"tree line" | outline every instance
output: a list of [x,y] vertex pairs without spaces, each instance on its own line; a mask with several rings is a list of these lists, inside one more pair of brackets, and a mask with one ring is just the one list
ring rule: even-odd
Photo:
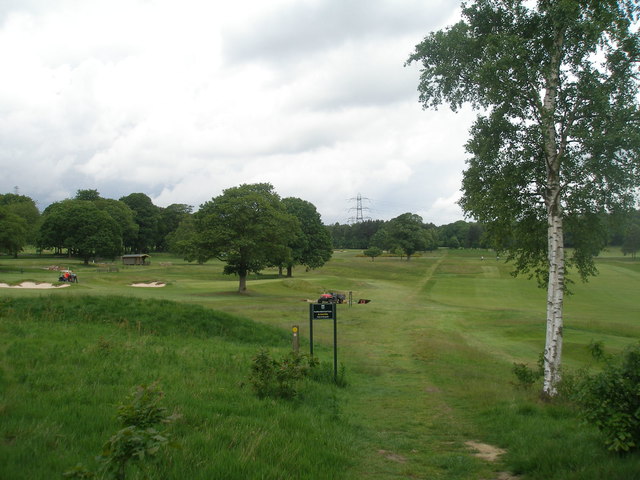
[[0,195],[0,252],[16,256],[29,244],[41,250],[52,250],[57,254],[81,257],[86,262],[98,258],[112,259],[123,253],[144,253],[166,249],[166,239],[168,234],[177,228],[180,222],[191,213],[191,206],[176,203],[165,208],[155,206],[147,195],[140,193],[133,193],[117,200],[101,197],[97,190],[78,190],[75,197],[52,203],[41,214],[32,198],[27,196],[9,193]]
[[[416,214],[406,213],[390,220],[368,220],[360,223],[323,225],[315,206],[309,202],[295,198],[280,199],[269,183],[236,187],[202,205],[199,211],[194,213],[192,205],[172,204],[166,207],[157,207],[145,193],[133,193],[116,200],[101,197],[97,190],[78,190],[74,198],[52,203],[41,214],[34,201],[28,196],[9,193],[0,195],[0,252],[16,256],[27,245],[81,258],[86,262],[98,258],[112,259],[124,253],[172,252],[190,261],[204,262],[211,258],[214,250],[196,239],[205,227],[207,213],[217,212],[221,201],[227,201],[225,209],[234,209],[224,218],[235,218],[237,223],[232,232],[238,233],[241,229],[275,257],[268,263],[286,270],[289,277],[295,264],[317,269],[329,258],[332,249],[378,249],[410,257],[416,252],[445,248],[494,248],[483,223],[460,221],[439,226],[425,222]],[[251,233],[247,224],[249,212],[240,210],[239,205],[249,203],[258,212],[258,202],[253,196],[264,200],[269,198],[289,215],[294,216],[301,231],[280,246],[258,241],[261,232],[271,230],[254,219],[249,220],[257,228]],[[635,256],[640,247],[640,210],[624,221],[611,217],[602,221],[608,225],[608,245],[621,247],[624,254]],[[273,219],[277,209],[266,218],[296,233],[286,218]],[[567,247],[573,247],[573,234],[564,239]],[[210,236],[214,226],[208,226]],[[234,243],[231,237],[226,242]],[[227,254],[218,257],[228,258]]]
[[431,251],[440,247],[451,248],[490,248],[483,239],[484,228],[480,224],[473,222],[458,221],[437,227],[434,223],[425,223],[420,216],[408,212],[388,221],[380,220],[371,220],[350,224],[341,224],[337,223],[327,226],[330,231],[334,248],[339,249],[366,249],[370,247],[376,247],[386,250],[391,251],[400,247],[412,238],[419,250]]
[[245,291],[247,274],[257,273],[266,267],[277,267],[291,277],[294,266],[301,265],[310,268],[319,268],[330,258],[333,250],[330,236],[313,204],[295,197],[281,198],[267,182],[230,188],[204,204],[194,214],[192,206],[174,203],[165,208],[157,207],[145,193],[133,193],[116,200],[101,197],[97,190],[78,190],[75,197],[52,203],[40,213],[34,201],[26,196],[15,194],[0,195],[0,252],[16,256],[28,245],[34,245],[40,250],[51,250],[56,254],[80,257],[86,264],[95,259],[112,259],[124,253],[142,253],[167,251],[181,255],[187,260],[203,263],[214,257],[225,262],[225,273],[239,275],[241,291]]
[[[341,224],[337,223],[327,226],[335,249],[368,249],[374,247],[383,250],[402,254],[402,247],[406,242],[415,243],[415,251],[428,251],[440,248],[476,248],[506,250],[510,244],[506,242],[500,247],[493,242],[486,227],[483,223],[460,220],[452,223],[437,226],[432,223],[424,223],[419,216],[407,213],[388,221],[372,220],[351,224]],[[623,219],[613,215],[603,215],[602,222],[607,227],[606,244],[610,246],[621,247],[623,253],[634,257],[640,249],[640,210]],[[576,246],[576,232],[569,232],[565,238],[565,246],[570,249]],[[510,243],[516,242],[514,237]]]

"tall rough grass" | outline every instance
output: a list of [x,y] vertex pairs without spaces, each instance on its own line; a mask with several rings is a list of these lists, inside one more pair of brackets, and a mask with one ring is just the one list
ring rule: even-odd
[[0,402],[0,478],[23,479],[55,479],[76,464],[94,456],[114,431],[114,407],[135,385],[159,382],[163,387],[166,407],[184,417],[172,430],[180,448],[171,452],[163,467],[162,478],[310,478],[342,478],[350,460],[352,428],[347,422],[337,422],[332,412],[324,411],[324,403],[341,394],[329,385],[311,386],[310,401],[286,402],[259,399],[245,386],[252,356],[263,346],[286,352],[288,343],[285,333],[275,328],[202,308],[166,302],[108,297],[67,299],[44,297],[3,299],[0,305],[0,355],[2,396]]

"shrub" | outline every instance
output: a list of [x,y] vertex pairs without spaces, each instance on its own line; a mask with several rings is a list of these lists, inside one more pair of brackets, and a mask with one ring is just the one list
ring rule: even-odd
[[603,341],[593,341],[593,339],[587,347],[591,355],[595,360],[600,361],[604,360],[607,358],[605,354],[604,345]]
[[[100,463],[98,478],[124,480],[128,463],[132,461],[138,462],[138,466],[142,467],[145,460],[152,462],[159,460],[159,454],[169,443],[169,435],[160,428],[161,424],[171,423],[177,419],[178,415],[169,415],[166,408],[159,406],[164,393],[158,389],[156,383],[149,386],[137,386],[119,407],[117,417],[124,427],[113,435],[104,445],[102,453],[97,459]],[[78,479],[95,478],[95,474],[81,464],[64,473],[65,477]]]
[[268,397],[273,397],[291,399],[298,395],[298,382],[309,375],[311,369],[317,365],[318,361],[312,357],[291,352],[280,361],[273,359],[269,353],[265,350],[261,350],[252,360],[251,371],[249,380],[256,394],[261,398]]
[[535,370],[531,368],[526,364],[522,363],[513,363],[512,371],[516,377],[517,381],[515,384],[517,388],[530,389],[536,381],[543,377],[544,373],[544,358],[542,353],[539,357],[537,364],[537,369]]
[[597,427],[604,435],[604,442],[608,449],[615,452],[627,452],[637,448],[640,444],[640,343],[627,349],[617,358],[608,359],[607,363],[601,373],[585,377],[578,388],[576,397],[583,409],[583,415],[586,420]]

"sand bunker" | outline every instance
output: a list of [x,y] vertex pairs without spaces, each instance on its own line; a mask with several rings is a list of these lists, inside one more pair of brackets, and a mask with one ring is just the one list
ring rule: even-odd
[[130,286],[135,287],[152,287],[150,288],[165,287],[166,285],[167,284],[160,282],[150,282],[148,283],[135,283],[130,285]]
[[69,284],[58,285],[54,285],[50,283],[23,282],[18,285],[9,285],[5,283],[0,283],[0,288],[13,288],[34,289],[43,289],[62,288],[69,287]]

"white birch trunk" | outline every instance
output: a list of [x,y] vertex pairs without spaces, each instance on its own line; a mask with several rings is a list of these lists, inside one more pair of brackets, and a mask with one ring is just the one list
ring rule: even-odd
[[543,395],[550,397],[557,395],[557,387],[561,378],[561,367],[563,324],[563,304],[565,273],[562,197],[560,171],[564,145],[558,145],[558,138],[555,121],[555,115],[564,32],[560,30],[556,32],[552,49],[550,65],[547,75],[545,93],[542,109],[542,121],[547,177],[545,196],[548,226],[548,262],[549,274],[548,278],[546,339],[544,355],[544,372]]
[[548,247],[549,273],[547,297],[547,318],[546,339],[544,355],[544,373],[543,394],[548,397],[554,397],[557,393],[557,387],[561,379],[561,363],[563,336],[563,306],[565,269],[563,229],[561,211],[550,211],[548,221]]

